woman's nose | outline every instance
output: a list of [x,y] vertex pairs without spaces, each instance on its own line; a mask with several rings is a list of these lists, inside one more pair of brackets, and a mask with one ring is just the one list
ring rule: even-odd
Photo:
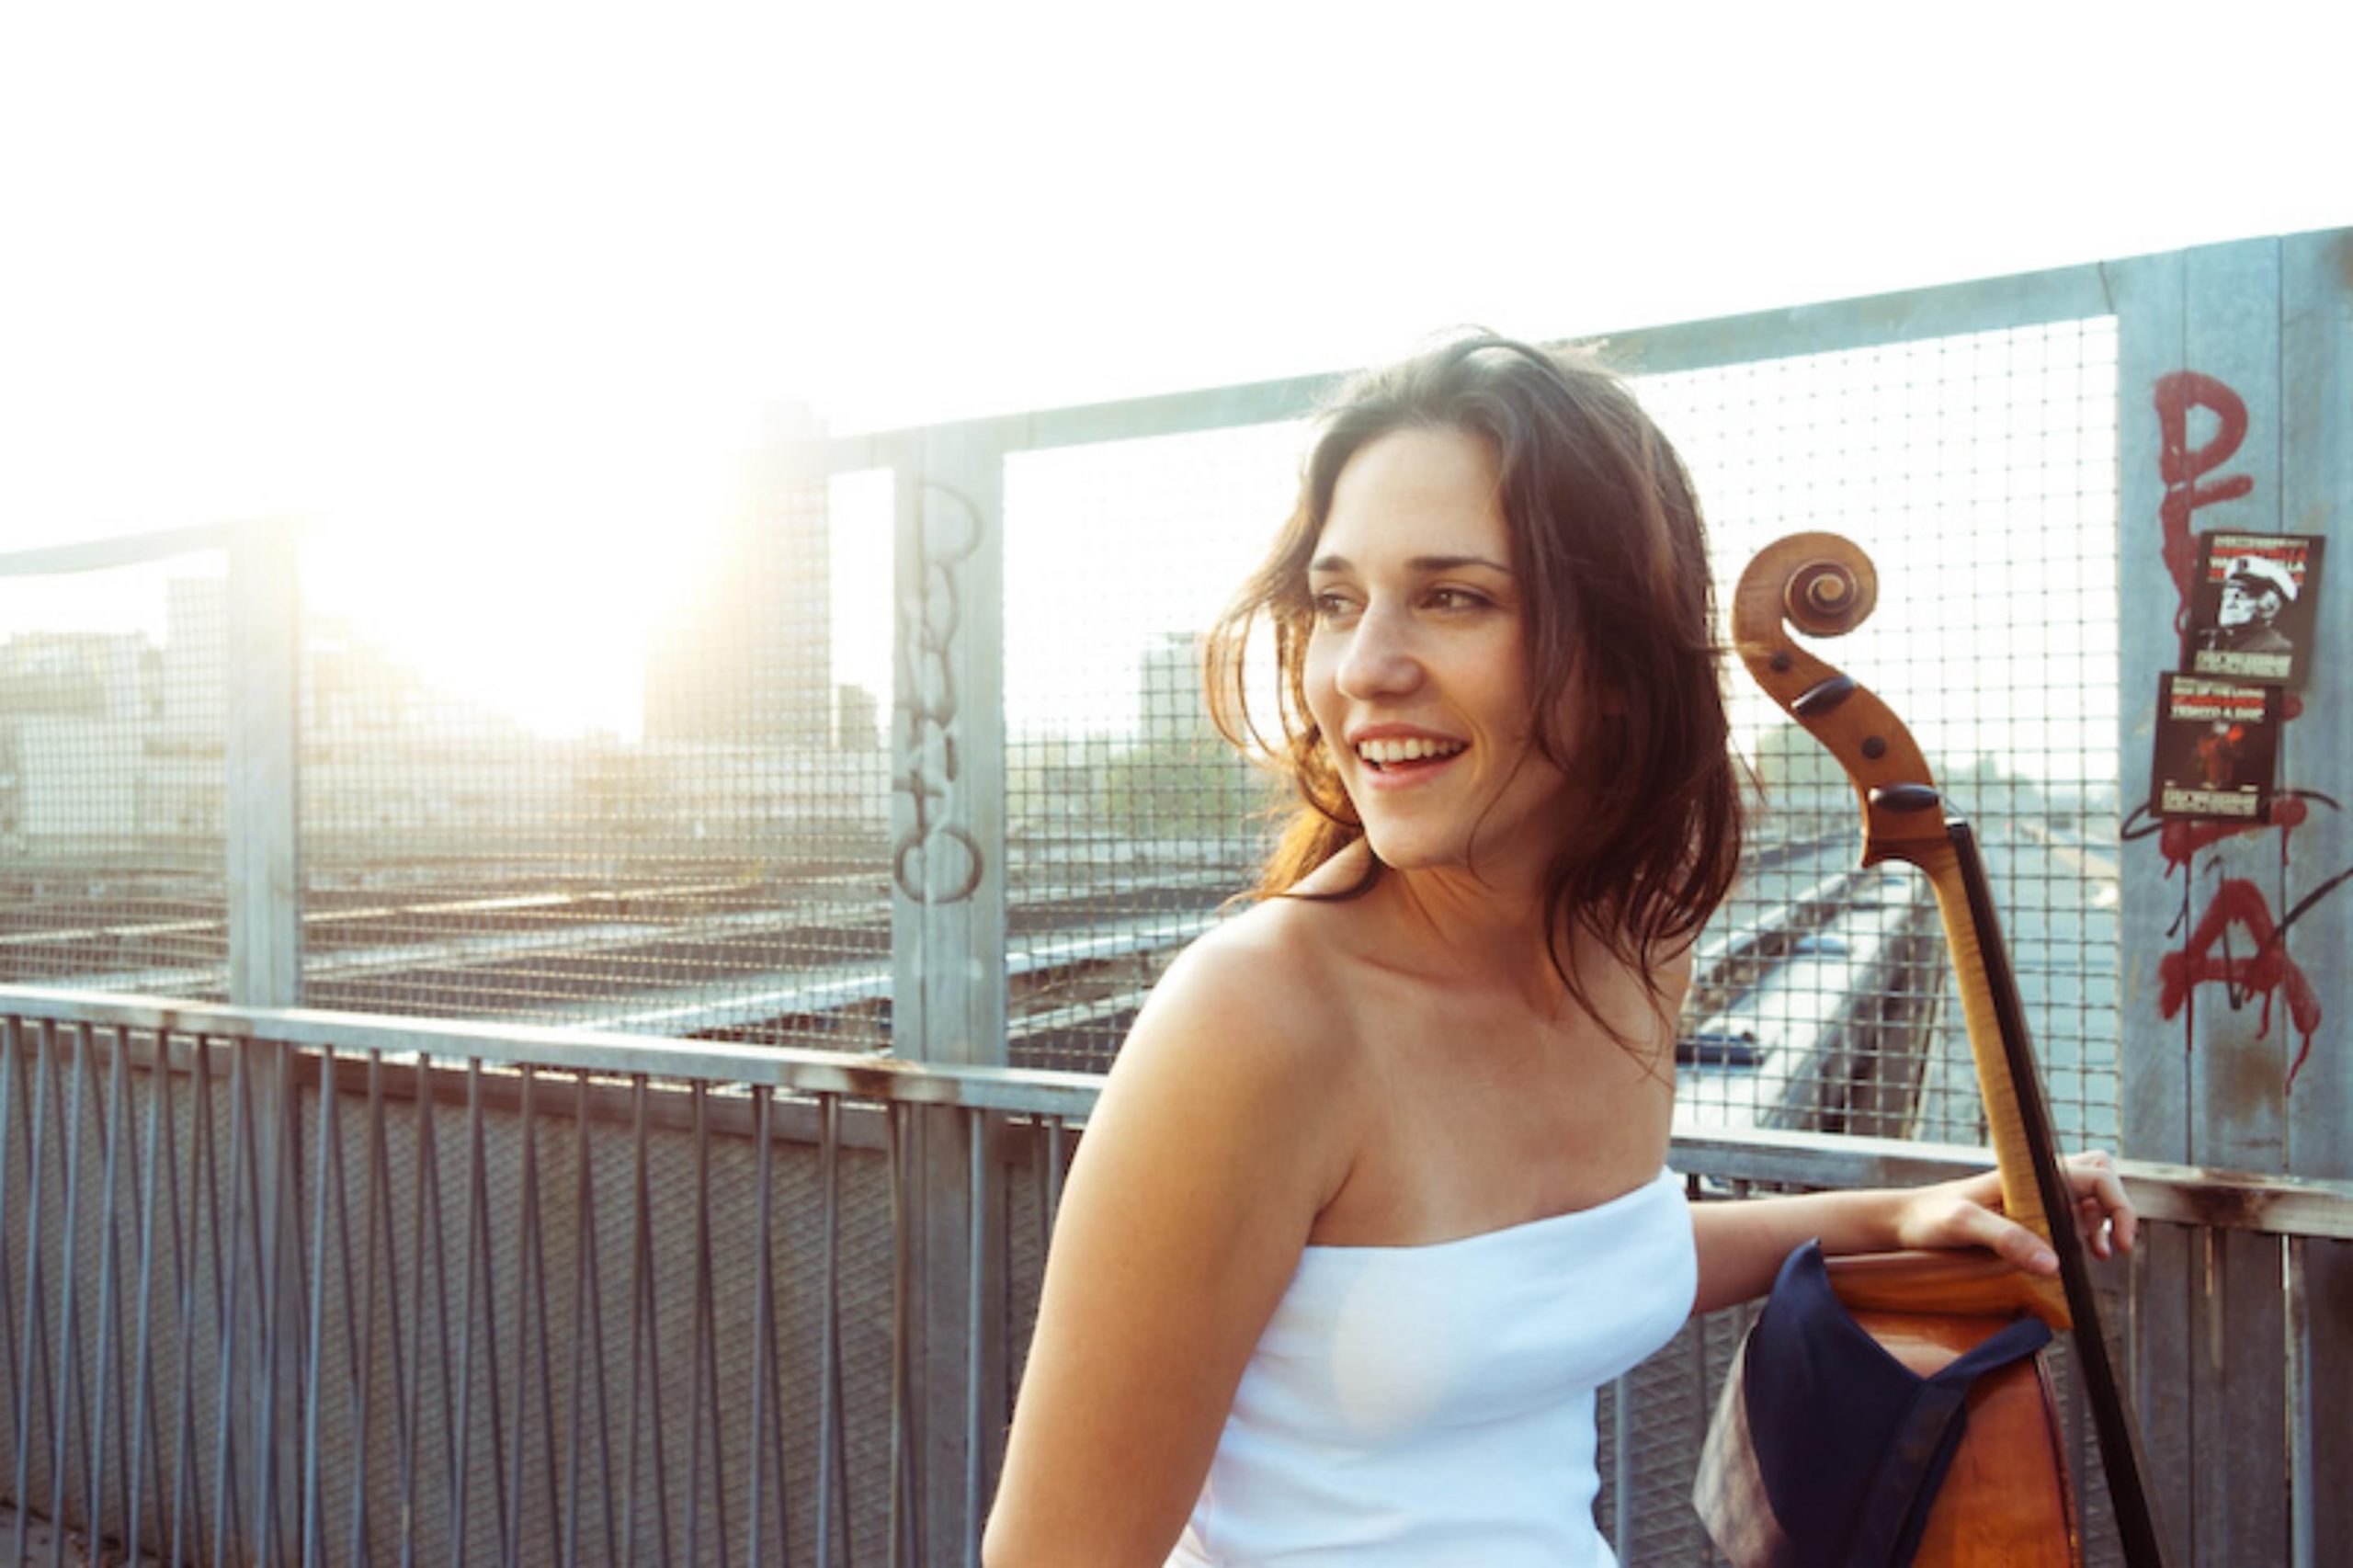
[[1359,699],[1395,696],[1414,689],[1423,676],[1410,623],[1401,612],[1375,606],[1360,615],[1336,672],[1336,685],[1344,695]]

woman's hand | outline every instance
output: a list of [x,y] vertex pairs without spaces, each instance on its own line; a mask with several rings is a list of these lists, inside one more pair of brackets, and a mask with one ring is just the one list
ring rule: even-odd
[[[2058,1257],[2036,1234],[2004,1214],[1997,1174],[1989,1170],[1982,1175],[1899,1194],[1893,1227],[1897,1245],[1911,1248],[1985,1247],[2029,1273],[2050,1275],[2058,1271]],[[2062,1169],[2075,1194],[2075,1221],[2084,1243],[2093,1255],[2103,1259],[2134,1247],[2138,1218],[2108,1153],[2095,1151],[2075,1154],[2062,1161]]]

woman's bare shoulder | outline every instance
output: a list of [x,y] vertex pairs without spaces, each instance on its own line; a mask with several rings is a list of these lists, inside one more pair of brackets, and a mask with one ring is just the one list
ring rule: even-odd
[[1246,1051],[1263,1073],[1327,1074],[1341,1065],[1349,1043],[1343,955],[1336,949],[1318,904],[1279,897],[1260,903],[1212,928],[1181,953],[1155,986],[1121,1055],[1142,1044],[1157,1049],[1161,1042],[1217,1059]]

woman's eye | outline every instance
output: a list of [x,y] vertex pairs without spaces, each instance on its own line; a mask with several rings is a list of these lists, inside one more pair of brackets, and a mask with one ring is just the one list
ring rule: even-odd
[[1465,610],[1484,608],[1489,601],[1480,595],[1461,588],[1447,587],[1434,590],[1428,600],[1434,608],[1446,610]]
[[1312,605],[1316,619],[1330,620],[1343,619],[1353,612],[1353,603],[1344,596],[1336,593],[1324,592],[1312,596]]

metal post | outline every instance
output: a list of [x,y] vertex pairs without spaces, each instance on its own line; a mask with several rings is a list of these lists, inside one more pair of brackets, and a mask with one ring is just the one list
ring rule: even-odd
[[[2342,561],[2323,560],[2311,673],[2281,729],[2272,816],[2237,830],[2183,822],[2127,843],[2123,856],[2121,1116],[2124,1153],[2140,1159],[2341,1178],[2353,1172],[2353,1064],[2325,1036],[2353,1004],[2353,983],[2341,961],[2352,916],[2340,878],[2353,854],[2353,828],[2340,805],[2353,783],[2343,646],[2353,595]],[[2205,247],[2120,264],[2109,270],[2119,322],[2122,799],[2128,812],[2148,801],[2160,672],[2184,669],[2178,617],[2192,593],[2198,536],[2211,532],[2329,534],[2341,525],[2353,485],[2353,233],[2338,231]],[[2162,1235],[2136,1265],[2137,1379],[2154,1473],[2179,1562],[2284,1561],[2303,1530],[2338,1540],[2353,1521],[2342,1487],[2291,1499],[2279,1480],[2296,1474],[2290,1428],[2307,1417],[2321,1434],[2353,1426],[2353,1389],[2315,1390],[2323,1408],[2302,1409],[2279,1353],[2290,1331],[2281,1282],[2290,1267],[2278,1238],[2229,1230]],[[2330,1243],[2307,1255],[2306,1270],[2353,1281],[2346,1249]],[[2353,1330],[2317,1328],[2311,1354],[2323,1366],[2353,1345]]]
[[[229,550],[230,683],[226,744],[230,1002],[256,1008],[300,1006],[301,956],[299,837],[299,672],[301,625],[296,533],[291,523],[256,523],[239,529]],[[255,1216],[261,1253],[244,1364],[254,1369],[253,1421],[251,1457],[263,1552],[274,1550],[281,1504],[301,1471],[300,1245],[291,1199],[300,1166],[290,1046],[254,1040],[235,1047],[246,1055],[263,1210]]]
[[[995,425],[935,429],[893,444],[896,501],[892,1051],[926,1062],[1002,1065],[1006,1060],[1006,823],[1002,612],[1004,435]],[[912,1163],[921,1269],[915,1312],[915,1448],[925,1562],[973,1561],[980,1520],[998,1465],[1006,1413],[1003,1188],[993,1177],[1002,1118],[938,1107],[917,1114]]]

